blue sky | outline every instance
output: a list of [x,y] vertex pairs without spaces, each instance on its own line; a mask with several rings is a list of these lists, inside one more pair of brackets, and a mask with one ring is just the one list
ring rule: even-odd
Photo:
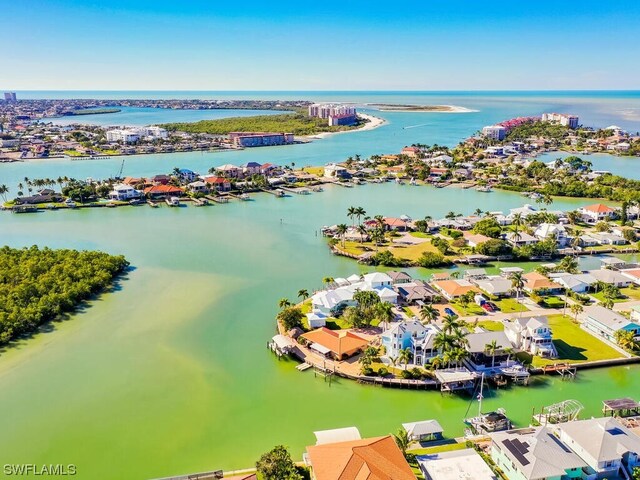
[[40,0],[20,1],[4,0],[0,25],[0,89],[210,90],[372,90],[639,89],[640,65],[636,58],[640,41],[640,1],[592,1],[570,2],[561,0],[511,1],[496,0],[489,2],[450,0],[392,1],[330,0],[307,2],[294,1],[142,0]]

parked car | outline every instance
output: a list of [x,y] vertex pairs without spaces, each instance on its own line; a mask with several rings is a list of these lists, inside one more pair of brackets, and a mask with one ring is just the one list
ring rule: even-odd
[[486,302],[494,311],[498,311],[500,310],[498,306],[495,303],[491,302]]
[[490,313],[494,312],[494,309],[487,303],[485,303],[481,305],[481,308]]
[[448,307],[447,306],[444,310],[444,311],[447,315],[456,316],[458,315],[450,308]]

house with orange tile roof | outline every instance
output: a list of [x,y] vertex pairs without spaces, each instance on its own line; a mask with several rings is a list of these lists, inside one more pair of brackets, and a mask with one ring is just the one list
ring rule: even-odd
[[590,223],[595,223],[599,221],[607,221],[612,219],[615,215],[615,209],[603,204],[595,204],[582,207],[578,210],[582,217],[585,222]]
[[432,282],[432,286],[436,288],[440,292],[449,300],[454,300],[470,292],[480,292],[471,282],[464,280],[441,280]]
[[321,328],[306,333],[300,336],[309,342],[309,348],[325,356],[330,356],[336,360],[342,360],[357,354],[364,350],[369,343],[367,339],[347,330],[334,331],[322,326]]
[[311,466],[313,478],[317,480],[416,480],[415,475],[391,435],[381,437],[311,446],[307,447],[306,461]]
[[524,290],[531,293],[535,292],[548,293],[559,293],[563,291],[564,287],[543,275],[537,272],[531,272],[523,275],[524,282],[525,280]]
[[172,185],[168,185],[158,184],[145,188],[144,191],[145,195],[150,198],[160,198],[174,196],[180,196],[184,193],[182,189],[178,187]]
[[208,176],[204,178],[204,182],[208,184],[210,188],[219,191],[229,191],[231,188],[231,182],[226,178],[218,176]]
[[385,229],[395,231],[404,231],[408,230],[410,221],[404,220],[400,218],[390,217],[385,217],[383,221]]

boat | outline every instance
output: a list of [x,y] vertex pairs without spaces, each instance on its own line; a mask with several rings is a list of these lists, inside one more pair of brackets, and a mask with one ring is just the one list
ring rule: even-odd
[[109,208],[113,208],[117,206],[115,203],[111,202],[107,202],[105,206]]
[[275,195],[278,197],[283,197],[285,196],[285,192],[284,191],[280,189],[276,189],[275,191]]
[[250,196],[246,193],[243,193],[239,195],[239,199],[245,201],[246,201],[250,200]]
[[410,185],[415,185],[413,186],[417,185],[417,183],[415,179],[415,178],[412,177],[410,181]]
[[403,185],[404,183],[400,178],[396,178],[395,181],[396,184]]
[[492,191],[491,187],[487,185],[488,186],[480,186],[476,187],[476,191],[486,193],[488,193]]
[[323,192],[323,190],[322,186],[315,186],[314,188],[313,186],[313,191],[316,192]]
[[77,204],[73,201],[69,200],[68,199],[65,203],[68,208],[73,208],[71,209],[77,208]]
[[489,433],[507,430],[511,429],[513,425],[506,415],[504,409],[500,408],[494,411],[483,413],[482,410],[483,388],[484,382],[484,372],[481,378],[479,395],[477,395],[478,403],[478,416],[467,418],[463,422],[469,427],[467,433],[469,435],[485,435]]
[[168,197],[170,198],[165,198],[165,201],[169,207],[175,207],[180,206],[180,202],[178,198],[176,197]]

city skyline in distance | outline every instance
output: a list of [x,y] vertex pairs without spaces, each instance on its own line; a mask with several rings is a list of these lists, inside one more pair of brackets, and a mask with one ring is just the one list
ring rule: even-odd
[[0,31],[0,41],[5,47],[0,74],[1,91],[49,90],[310,91],[412,90],[416,91],[495,90],[636,90],[640,66],[628,59],[636,41],[635,28],[640,22],[640,4],[622,0],[609,5],[589,0],[579,6],[545,0],[529,6],[498,1],[490,5],[460,1],[437,5],[407,0],[393,6],[355,1],[345,4],[332,1],[301,7],[292,1],[244,2],[241,10],[234,5],[215,5],[199,0],[180,3],[141,0],[133,4],[123,1],[85,3],[78,0],[33,1],[27,6],[16,1],[4,7],[4,18],[29,18],[28,29],[22,21],[9,22]]

